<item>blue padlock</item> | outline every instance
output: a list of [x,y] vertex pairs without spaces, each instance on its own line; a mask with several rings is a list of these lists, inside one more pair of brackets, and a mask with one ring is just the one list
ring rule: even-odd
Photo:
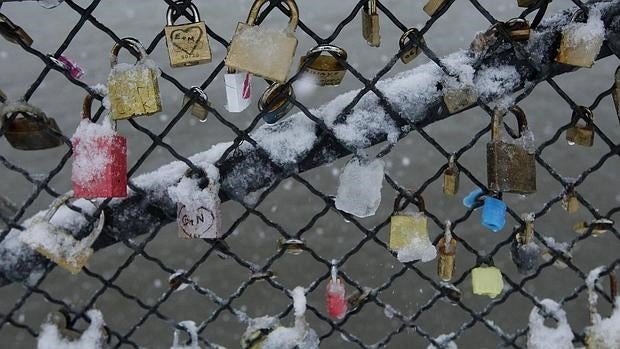
[[501,200],[493,197],[486,197],[484,200],[484,204],[482,210],[482,225],[492,231],[497,232],[501,230],[504,226],[506,222],[506,218],[505,217],[507,208],[505,203]]
[[478,199],[484,192],[481,188],[478,188],[468,194],[462,201],[464,206],[468,208],[472,208],[476,203]]

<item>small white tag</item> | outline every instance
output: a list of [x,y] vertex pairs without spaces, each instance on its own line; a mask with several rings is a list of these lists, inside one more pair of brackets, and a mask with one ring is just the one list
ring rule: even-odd
[[228,73],[224,75],[227,101],[226,109],[230,112],[242,112],[251,104],[251,74],[246,72],[241,72],[237,73]]
[[219,237],[221,214],[217,206],[208,208],[204,206],[201,206],[196,209],[188,209],[188,207],[181,203],[177,203],[177,221],[179,229],[179,234],[181,238],[199,238],[214,239]]

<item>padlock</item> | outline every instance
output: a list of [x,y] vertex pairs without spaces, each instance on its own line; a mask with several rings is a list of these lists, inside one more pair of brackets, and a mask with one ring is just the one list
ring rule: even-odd
[[16,25],[7,17],[0,12],[0,34],[7,40],[12,43],[19,44],[20,40],[27,46],[31,46],[33,42],[32,38],[20,27]]
[[618,320],[620,317],[620,311],[617,306],[620,306],[620,298],[617,293],[618,288],[617,281],[614,270],[609,270],[610,297],[612,301],[613,314],[607,318],[603,318],[598,312],[597,306],[598,300],[598,295],[595,287],[598,280],[601,276],[600,270],[597,275],[592,275],[597,271],[591,271],[587,278],[590,282],[587,284],[588,300],[588,308],[590,325],[584,330],[586,349],[616,349],[620,348],[620,333],[618,327]]
[[[501,129],[503,125],[503,116],[505,112],[496,109],[493,114],[492,129],[492,141],[487,144],[487,177],[489,189],[493,191],[525,194],[534,193],[536,190],[536,168],[534,154],[529,152],[523,145],[505,142],[501,137]],[[519,107],[515,106],[510,109],[517,119],[520,138],[528,131],[526,117],[523,111]]]
[[455,155],[456,154],[452,154],[449,159],[448,167],[444,170],[443,175],[443,187],[442,185],[444,195],[451,197],[454,196],[458,193],[459,184],[460,170],[456,164]]
[[342,279],[337,276],[337,270],[334,262],[333,264],[332,262],[331,277],[328,281],[326,288],[326,306],[329,316],[333,319],[339,320],[343,318],[347,311],[348,305],[345,288]]
[[494,232],[498,232],[502,230],[506,222],[506,204],[501,200],[497,198],[491,196],[487,196],[484,200],[481,217],[481,224],[488,229]]
[[506,28],[510,34],[510,38],[515,41],[525,41],[529,40],[531,33],[531,29],[529,23],[526,19],[520,18],[514,18],[509,20],[505,24]]
[[484,194],[484,190],[480,188],[477,188],[471,192],[463,198],[462,202],[465,207],[467,208],[471,208],[475,206],[479,201],[479,198]]
[[229,48],[225,61],[226,66],[234,70],[246,71],[260,77],[280,83],[284,83],[288,76],[296,50],[298,42],[294,35],[299,19],[299,12],[294,0],[284,0],[291,14],[287,29],[283,31],[267,30],[255,25],[261,8],[267,0],[255,0],[245,23],[239,22]]
[[450,281],[453,277],[456,269],[455,259],[456,255],[457,241],[453,238],[451,230],[451,222],[446,220],[444,235],[439,241],[437,245],[437,250],[439,255],[437,268],[437,272],[440,279],[446,282]]
[[347,60],[347,54],[345,50],[334,45],[325,44],[319,45],[308,51],[305,56],[302,56],[300,60],[299,69],[301,70],[306,60],[310,59],[313,61],[305,68],[304,72],[310,75],[317,84],[321,86],[336,86],[341,83],[346,73],[346,69],[335,56],[345,61]]
[[569,145],[580,145],[586,147],[592,147],[594,140],[594,127],[593,112],[588,108],[584,106],[578,106],[573,110],[572,119],[572,126],[566,130],[566,140]]
[[137,116],[144,116],[154,114],[162,110],[159,90],[158,79],[159,71],[153,67],[154,63],[146,59],[146,54],[142,45],[138,40],[130,38],[124,38],[121,41],[133,49],[137,55],[138,62],[129,68],[125,65],[117,66],[118,57],[117,56],[122,46],[117,42],[113,47],[111,53],[111,65],[112,69],[108,77],[108,96],[110,101],[111,115],[113,120],[125,119]]
[[[189,109],[191,114],[202,122],[206,122],[209,112],[203,105],[207,105],[209,108],[212,105],[208,98],[206,94],[200,87],[196,86],[192,86],[190,89],[190,93],[193,95],[194,101]],[[182,104],[183,106],[190,102],[191,97],[188,94],[184,95]]]
[[377,4],[376,0],[364,0],[364,4],[362,10],[362,31],[363,37],[371,47],[379,47],[381,42],[380,31],[380,25],[379,16],[377,10]]
[[78,79],[84,75],[84,70],[76,63],[72,60],[63,55],[61,55],[57,58],[50,54],[47,55],[49,61],[50,60],[56,65],[67,71],[73,79]]
[[[558,303],[550,299],[544,299],[539,301],[543,308],[541,309],[535,306],[529,314],[529,329],[527,337],[527,349],[574,349],[575,347],[572,342],[574,338],[573,332],[568,322],[566,313]],[[557,322],[555,326],[550,326],[546,325],[546,315],[551,315]],[[541,314],[541,310],[544,311],[545,315]]]
[[168,193],[172,200],[177,202],[177,218],[178,234],[181,239],[218,239],[222,236],[221,221],[221,213],[219,193],[219,184],[212,180],[197,176],[190,169],[177,185],[177,187],[168,187]]
[[289,85],[286,92],[283,91],[284,85],[276,83],[270,85],[259,99],[258,106],[259,111],[263,114],[263,119],[266,123],[271,124],[275,123],[287,115],[294,106],[291,100],[295,98],[292,85]]
[[[427,218],[425,214],[425,206],[423,198],[419,194],[414,196],[414,203],[418,208],[419,212],[415,213],[405,213],[403,210],[409,205],[409,200],[400,192],[394,203],[394,213],[391,217],[389,243],[389,248],[394,251],[398,251],[408,246],[415,237],[428,239]],[[403,199],[406,202],[403,204]]]
[[604,40],[604,32],[595,35],[591,35],[592,31],[585,28],[588,14],[579,8],[572,17],[571,22],[566,25],[562,31],[562,36],[558,53],[555,60],[560,63],[580,67],[591,68],[599,52]]
[[35,216],[29,226],[20,235],[20,240],[39,253],[58,265],[64,268],[73,274],[77,274],[88,261],[91,256],[94,252],[91,247],[103,229],[104,225],[104,213],[102,209],[100,215],[95,227],[87,236],[80,240],[75,239],[71,232],[51,223],[51,220],[56,213],[65,203],[71,199],[71,195],[65,195],[60,197],[54,201],[50,208],[44,216]]
[[577,223],[573,225],[573,229],[576,233],[580,234],[584,234],[591,230],[592,237],[597,237],[601,235],[606,233],[612,229],[613,229],[614,221],[610,219],[604,218],[594,219],[591,223],[589,223],[582,221]]
[[277,239],[277,250],[283,250],[287,253],[294,255],[299,255],[304,252],[305,247],[305,243],[302,239],[298,239],[294,238],[286,239],[282,237]]
[[[171,349],[200,349],[198,338],[197,326],[194,321],[183,321],[177,324],[179,325],[175,328],[173,336],[173,345]],[[190,338],[188,346],[181,344],[180,335],[181,337],[181,331],[178,327],[184,328],[189,335]]]
[[83,101],[82,120],[71,140],[73,152],[72,174],[71,178],[73,191],[76,198],[102,198],[127,197],[127,141],[125,137],[118,135],[109,120],[104,120],[102,125],[93,123],[91,117],[92,96],[88,93]]
[[[26,103],[18,103],[16,104],[6,104],[0,108],[0,128],[4,123],[4,135],[7,140],[15,149],[24,150],[39,150],[48,149],[60,146],[64,143],[62,134],[55,120],[46,116],[44,112],[38,108]],[[13,113],[19,113],[11,119]]]
[[566,191],[563,195],[562,200],[562,207],[569,213],[574,213],[578,211],[580,207],[580,204],[578,198],[577,198],[575,193],[574,186],[571,185]]
[[464,110],[476,104],[478,99],[478,94],[474,86],[467,85],[460,88],[456,88],[448,87],[443,90],[443,100],[449,113],[454,114]]
[[495,267],[492,266],[488,267],[479,267],[472,269],[472,285],[473,293],[477,295],[485,295],[494,298],[501,294],[504,285],[503,282],[503,278],[500,270]]
[[230,112],[238,113],[244,111],[251,103],[251,89],[252,75],[246,72],[237,72],[229,68],[228,69],[224,77],[227,102],[225,108]]
[[[526,8],[536,4],[541,0],[517,0],[517,3],[519,7],[521,7]],[[547,3],[549,3],[553,0],[546,0]]]
[[430,0],[423,6],[423,11],[427,14],[432,17],[440,10],[445,6],[448,4],[449,0]]
[[189,8],[193,17],[192,22],[179,25],[174,25],[175,5],[183,7],[186,2],[179,0],[169,6],[167,13],[167,24],[164,30],[171,68],[179,67],[190,66],[211,62],[211,54],[205,22],[201,21],[198,9],[194,3],[190,2]]
[[615,79],[613,91],[612,96],[613,96],[614,104],[619,122],[620,122],[620,65],[616,70],[615,75]]
[[[425,44],[424,38],[422,36],[416,28],[410,28],[402,35],[399,41],[399,46],[401,51],[411,45],[411,48],[407,49],[401,56],[401,60],[404,64],[408,64],[418,56],[422,52],[421,45]],[[411,37],[415,37],[418,41],[412,41]]]
[[520,232],[515,235],[515,239],[512,241],[511,248],[511,257],[517,268],[520,274],[528,274],[535,270],[539,263],[540,249],[533,240],[533,235],[534,231],[533,229],[534,213],[522,215],[522,219],[525,223],[524,227],[520,228]]

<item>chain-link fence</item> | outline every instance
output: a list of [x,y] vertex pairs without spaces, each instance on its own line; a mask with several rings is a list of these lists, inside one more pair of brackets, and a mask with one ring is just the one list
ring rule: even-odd
[[[90,321],[85,312],[95,307],[103,311],[110,347],[166,347],[174,329],[184,329],[178,322],[191,319],[197,322],[200,345],[207,347],[236,347],[249,319],[270,314],[290,323],[293,307],[290,289],[302,284],[308,297],[308,322],[318,333],[323,347],[424,347],[430,343],[438,347],[450,340],[467,347],[524,347],[528,331],[527,314],[545,298],[555,298],[570,314],[576,343],[585,344],[583,328],[587,325],[586,278],[593,266],[606,265],[605,276],[620,263],[617,252],[620,235],[613,224],[605,224],[606,233],[596,237],[597,225],[591,225],[579,234],[570,233],[573,222],[611,219],[618,210],[614,191],[614,164],[619,148],[607,128],[594,123],[596,146],[575,158],[557,154],[584,151],[571,147],[556,148],[574,120],[554,125],[538,142],[534,155],[537,164],[539,191],[527,197],[502,195],[508,206],[509,222],[518,226],[509,233],[490,235],[479,225],[477,207],[463,209],[459,199],[441,197],[441,181],[452,154],[461,174],[461,194],[476,187],[485,188],[483,144],[490,136],[490,121],[499,95],[479,96],[476,106],[452,115],[438,102],[403,98],[403,103],[424,104],[412,119],[378,82],[389,74],[408,51],[417,46],[441,74],[462,79],[451,63],[435,54],[427,34],[453,7],[464,6],[483,23],[481,27],[495,26],[499,40],[485,45],[471,65],[475,72],[498,63],[514,66],[520,79],[511,86],[495,86],[515,95],[510,104],[523,102],[542,84],[558,97],[551,109],[564,102],[569,115],[578,105],[555,77],[572,71],[570,67],[554,63],[547,52],[536,58],[532,44],[518,40],[479,0],[459,3],[449,0],[384,63],[372,78],[365,77],[356,67],[334,54],[349,75],[364,86],[340,108],[335,122],[328,122],[320,110],[307,108],[302,96],[288,100],[301,112],[294,117],[311,120],[317,137],[310,150],[295,159],[295,165],[279,163],[264,141],[253,139],[265,113],[257,113],[245,126],[220,107],[203,103],[210,114],[205,124],[222,130],[231,141],[216,162],[222,179],[223,239],[188,244],[161,232],[176,216],[170,204],[131,179],[138,171],[155,167],[148,159],[162,150],[204,176],[200,166],[172,146],[173,132],[192,104],[186,102],[172,117],[160,118],[166,125],[160,132],[152,122],[130,119],[127,125],[151,143],[134,157],[127,174],[133,193],[125,200],[105,200],[89,218],[91,224],[103,209],[107,218],[104,231],[94,246],[96,254],[78,276],[71,276],[37,255],[14,261],[6,244],[11,232],[20,231],[38,196],[60,197],[68,182],[65,171],[72,154],[70,138],[62,137],[67,146],[55,166],[39,176],[23,162],[17,149],[0,156],[8,178],[19,176],[35,186],[32,193],[17,190],[19,205],[12,215],[2,215],[4,247],[0,318],[0,335],[7,348],[33,347],[46,313],[60,309],[68,318],[68,328],[78,332]],[[381,110],[399,130],[396,136],[380,131],[369,135],[367,147],[379,144],[378,155],[404,167],[404,175],[392,167],[385,175],[382,207],[372,219],[359,219],[334,207],[334,185],[317,179],[332,176],[340,159],[362,150],[342,140],[334,127],[359,113],[358,105],[374,95]],[[400,263],[386,244],[392,210],[391,199],[399,193],[411,198],[411,187],[428,201],[424,210],[432,231],[443,232],[448,218],[458,244],[456,277],[447,285],[436,276],[436,261]],[[588,13],[598,2],[607,5],[602,12],[607,38],[598,59],[614,54],[620,5],[613,1],[555,3],[563,10],[547,23],[544,19],[550,1],[539,0],[522,10],[521,19],[530,15],[533,34],[552,38],[539,41],[557,50],[561,28],[578,8]],[[84,5],[68,0],[56,8],[77,13],[78,20],[52,57],[61,56],[87,23],[102,34],[100,46],[122,45],[122,36],[97,18],[96,10],[107,5],[97,0]],[[522,212],[534,212],[536,226],[533,237],[547,257],[530,274],[520,275],[511,262],[509,248],[524,225]],[[15,45],[3,46],[3,50],[23,50],[45,64],[26,93],[8,98],[29,101],[54,70],[64,76],[63,84],[72,84],[101,101],[100,91],[74,77],[48,55],[18,38]],[[324,309],[324,292],[333,262],[351,295],[348,313],[340,320],[331,319]],[[485,264],[499,266],[506,286],[500,296],[494,299],[472,296],[469,281],[472,269]],[[319,44],[333,43],[346,28],[357,24],[365,1],[354,2],[328,36],[319,36],[301,14],[297,36],[305,35]],[[478,131],[462,135],[432,128],[443,121],[458,129],[466,113],[488,114]],[[409,29],[387,3],[377,2],[382,27],[392,23],[402,34]],[[226,71],[224,61],[213,61],[209,75],[199,86],[206,91]],[[596,95],[587,107],[597,115],[603,102],[608,103],[603,114],[608,114],[613,87]],[[190,86],[162,71],[160,82],[192,98]],[[278,11],[291,15],[284,1],[270,1],[260,14],[257,24]],[[566,195],[574,193],[582,209],[571,217],[560,208]],[[227,47],[229,35],[207,29],[213,46]],[[187,1],[165,0],[166,5],[191,19]],[[163,30],[144,46],[150,55],[163,42]],[[216,143],[203,140],[193,143],[189,150],[205,149]],[[406,142],[416,154],[406,157],[399,147]],[[18,23],[29,33],[37,30],[35,23]],[[603,287],[596,289],[609,305],[612,299]],[[6,1],[0,3],[0,9],[23,5]],[[301,79],[301,72],[288,79],[287,86]],[[577,167],[572,179],[562,170]],[[168,251],[172,244],[182,244],[182,250]],[[604,202],[610,206],[605,212],[595,203]],[[93,116],[97,119],[104,111],[103,105]],[[461,138],[467,141],[463,146],[455,146]],[[418,159],[430,153],[428,162]],[[613,84],[611,71],[606,84]],[[382,41],[394,41],[383,34]],[[316,56],[303,64],[306,68]],[[276,138],[277,127],[270,130]],[[79,226],[74,233],[86,231]]]

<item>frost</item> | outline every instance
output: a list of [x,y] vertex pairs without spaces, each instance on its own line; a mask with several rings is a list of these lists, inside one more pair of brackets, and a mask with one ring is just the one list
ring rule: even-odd
[[438,348],[432,344],[428,345],[426,349],[458,349],[457,344],[450,340],[449,339],[454,336],[453,332],[450,334],[443,334],[435,338],[436,342],[442,346]]
[[545,318],[540,313],[538,308],[534,307],[530,313],[529,318],[529,329],[527,343],[527,349],[547,349],[551,348],[558,349],[574,349],[572,342],[573,338],[573,333],[568,323],[565,311],[561,309],[560,305],[551,299],[545,299],[540,302],[546,313],[552,314],[558,322],[557,327],[553,329],[544,325]]
[[384,309],[384,314],[388,319],[392,319],[396,313],[396,311],[391,305],[387,304],[386,305]]
[[197,329],[196,325],[194,321],[182,321],[178,325],[186,329],[190,336],[190,345],[183,345],[179,344],[179,330],[174,330],[173,346],[169,349],[200,349],[200,346],[198,344],[198,338]]
[[101,150],[102,142],[107,142],[116,134],[108,117],[103,117],[103,124],[97,124],[92,122],[88,119],[82,119],[71,140],[74,153],[72,169],[72,181],[83,187],[92,183],[111,163],[112,159],[107,151]]
[[100,311],[96,310],[90,310],[86,313],[91,322],[86,330],[84,331],[79,340],[72,342],[62,337],[59,330],[55,325],[48,323],[42,325],[42,329],[37,342],[37,349],[102,349],[104,342],[104,330],[103,328],[104,324],[103,317]]
[[[482,66],[479,71],[478,71],[474,80],[474,84],[477,90],[478,94],[484,101],[489,102],[500,99],[505,96],[518,87],[521,81],[521,77],[514,66],[510,65],[501,65],[499,66]],[[499,104],[506,107],[511,105],[508,99],[505,101],[499,101]]]
[[316,135],[315,131],[316,123],[305,117],[289,118],[274,124],[267,124],[259,128],[250,135],[268,154],[271,160],[280,165],[285,167],[297,164],[306,153],[312,148],[316,140]]
[[380,205],[381,199],[381,190],[383,182],[384,172],[384,161],[380,159],[375,159],[371,161],[361,160],[356,157],[347,163],[340,176],[340,180],[335,201],[336,208],[359,217],[368,217],[374,215]]

